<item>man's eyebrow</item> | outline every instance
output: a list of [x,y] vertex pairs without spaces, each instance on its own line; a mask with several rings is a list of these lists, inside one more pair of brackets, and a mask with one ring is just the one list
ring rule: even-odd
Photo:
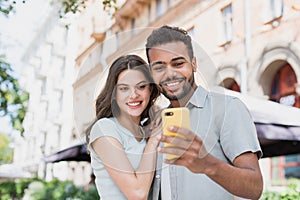
[[180,57],[176,57],[171,60],[171,62],[172,62],[182,59],[186,60],[186,58],[182,56],[178,56]]
[[[158,62],[154,62],[150,64],[150,68],[151,67],[155,65],[162,64],[167,64],[165,62],[161,61],[156,61]],[[180,57],[176,57],[172,59],[171,58],[171,62],[172,62],[182,59],[186,60],[186,58],[182,56],[178,56]]]
[[155,62],[154,62],[150,64],[150,67],[155,66],[153,65],[165,64],[165,62],[159,61]]

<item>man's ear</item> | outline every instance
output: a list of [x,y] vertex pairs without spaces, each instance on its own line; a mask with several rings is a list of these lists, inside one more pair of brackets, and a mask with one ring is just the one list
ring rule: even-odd
[[191,64],[192,66],[193,72],[196,72],[197,70],[197,66],[196,57],[193,57]]

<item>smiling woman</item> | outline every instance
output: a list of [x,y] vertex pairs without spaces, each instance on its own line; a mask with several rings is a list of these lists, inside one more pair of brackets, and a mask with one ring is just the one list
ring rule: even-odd
[[105,86],[97,98],[96,103],[96,119],[87,130],[87,140],[91,158],[91,164],[95,174],[96,178],[95,182],[101,199],[146,199],[149,194],[150,187],[152,182],[156,160],[156,151],[159,141],[158,129],[154,128],[151,132],[147,131],[153,119],[149,112],[152,112],[154,103],[159,94],[158,88],[154,83],[150,73],[149,68],[143,59],[135,55],[128,55],[120,57],[114,61],[110,68]]

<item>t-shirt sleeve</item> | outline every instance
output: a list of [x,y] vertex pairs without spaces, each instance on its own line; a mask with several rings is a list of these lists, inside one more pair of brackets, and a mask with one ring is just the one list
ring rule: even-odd
[[261,147],[259,143],[255,126],[252,118],[246,106],[238,98],[234,97],[229,99],[225,111],[225,117],[223,126],[220,137],[221,144],[225,154],[232,163],[236,157],[246,152],[250,152],[257,153],[259,159],[262,155]]
[[90,139],[88,147],[90,151],[92,147],[91,145],[96,139],[104,136],[108,136],[112,137],[116,139],[121,143],[122,143],[122,139],[119,133],[118,128],[114,121],[110,120],[112,119],[105,118],[101,118],[103,119],[98,120],[93,126],[90,133]]

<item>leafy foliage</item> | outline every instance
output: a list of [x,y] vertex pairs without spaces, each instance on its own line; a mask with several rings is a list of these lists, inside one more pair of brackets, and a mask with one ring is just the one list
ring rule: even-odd
[[48,199],[57,200],[74,199],[89,200],[100,199],[95,186],[91,187],[87,190],[80,187],[75,186],[72,182],[68,181],[59,181],[58,179],[54,179],[49,182],[39,179],[34,178],[32,179],[22,179],[18,182],[8,181],[4,182],[0,182],[0,200],[19,199],[23,199],[24,195],[28,198],[38,200]]
[[11,163],[13,160],[13,150],[10,146],[9,148],[9,141],[10,143],[8,136],[4,135],[5,134],[0,133],[0,165],[2,164]]
[[[88,0],[52,0],[51,3],[58,3],[61,5],[61,9],[59,11],[59,15],[62,19],[66,14],[70,13],[75,14],[75,13],[83,11],[86,7],[86,2],[87,4]],[[18,1],[20,1],[25,4],[26,0],[0,0],[0,13],[5,14],[3,15],[8,16],[10,12],[14,11],[16,5]],[[113,13],[117,11],[118,7],[117,6],[117,0],[102,0],[103,7],[105,11],[106,11],[110,14],[113,15]]]
[[[69,13],[73,13],[74,14],[78,12],[82,12],[86,7],[86,4],[88,0],[59,0],[62,6],[59,12],[60,17],[62,17]],[[103,7],[103,9],[109,13],[110,14],[112,14],[117,11],[118,8],[116,2],[117,4],[117,0],[104,0],[102,1]]]
[[23,120],[24,120],[27,109],[27,104],[29,97],[29,93],[21,89],[17,79],[12,76],[13,71],[10,66],[10,64],[5,61],[3,56],[0,55],[0,117],[6,116],[10,117],[11,123],[13,128],[21,132],[21,135],[24,131],[22,124]]
[[[4,14],[6,16],[11,12],[13,11],[18,0],[0,0],[0,13]],[[25,3],[25,0],[22,0],[22,3]]]
[[296,200],[300,199],[300,180],[295,178],[293,179],[289,179],[287,182],[287,186],[286,190],[282,192],[270,191],[265,191],[260,199],[261,200]]
[[11,181],[8,181],[4,182],[0,182],[0,194],[1,200],[6,200],[15,199],[17,195],[16,192],[15,182]]
[[75,13],[83,11],[86,7],[86,2],[89,0],[59,0],[61,5],[61,8],[59,12],[60,17],[62,17],[69,13],[71,13],[75,14]]
[[110,15],[112,11],[114,13],[118,10],[117,1],[118,0],[103,0],[103,9],[109,13]]

